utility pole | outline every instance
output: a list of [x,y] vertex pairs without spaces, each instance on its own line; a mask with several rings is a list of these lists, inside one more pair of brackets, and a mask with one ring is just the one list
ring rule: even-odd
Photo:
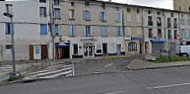
[[10,11],[13,11],[12,7],[13,9],[13,5],[11,4],[7,4],[5,5],[6,7],[6,11],[3,15],[10,18],[11,30],[10,28],[11,32],[11,38],[12,48],[11,53],[12,51],[12,75],[13,77],[16,76],[16,72],[15,59],[15,54],[14,41],[14,29],[13,18],[13,14],[10,13]]
[[55,53],[54,55],[55,51],[54,48],[55,50],[55,40],[54,42],[55,37],[54,32],[55,34],[54,30],[55,30],[54,26],[55,27],[54,12],[54,6],[53,1],[55,0],[49,0],[49,5],[50,19],[51,30],[52,44],[52,56],[54,60],[55,58]]

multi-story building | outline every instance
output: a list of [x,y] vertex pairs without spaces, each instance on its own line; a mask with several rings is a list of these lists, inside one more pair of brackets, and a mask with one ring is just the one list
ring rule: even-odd
[[70,47],[70,56],[68,52],[66,56],[75,57],[82,57],[87,58],[96,56],[109,55],[119,55],[124,54],[125,50],[124,43],[124,36],[125,34],[122,29],[122,6],[117,5],[117,4],[101,2],[97,1],[81,0],[69,0],[64,2],[63,1],[62,9],[63,17],[65,18],[62,19],[63,25],[63,40],[69,41],[69,44],[64,46],[71,46],[67,48],[69,49]]
[[[49,14],[51,10],[50,9],[51,3],[50,5],[49,0],[31,0],[27,1],[23,1],[17,2],[18,1],[2,2],[0,4],[0,9],[1,7],[0,16],[0,26],[1,30],[0,39],[1,40],[0,45],[1,52],[0,57],[1,60],[11,60],[11,51],[12,47],[11,40],[10,34],[11,36],[11,29],[10,18],[6,17],[2,14],[6,12],[6,4],[11,4],[13,9],[9,9],[12,11],[13,17],[14,29],[14,33],[15,39],[14,37],[15,45],[15,53],[16,60],[23,60],[44,59],[51,59],[53,51],[52,50],[53,46],[52,45],[52,41],[51,34],[52,36],[51,29],[48,27],[52,26],[48,23],[50,23],[50,18]],[[54,0],[53,5],[54,3],[54,11],[52,15],[54,15],[55,22],[53,23],[57,23],[56,19],[60,19],[61,17],[61,12],[59,6],[59,0]],[[60,30],[55,28],[57,33]]]
[[174,10],[186,12],[190,12],[190,0],[173,0],[174,4]]
[[11,42],[10,38],[11,28],[10,19],[2,15],[6,10],[5,4],[13,4],[13,18],[15,33],[15,45],[16,59],[19,60],[50,59],[77,58],[89,58],[97,56],[110,55],[127,55],[127,56],[143,54],[158,54],[162,50],[168,50],[175,47],[175,43],[180,39],[188,39],[189,31],[189,13],[159,8],[156,8],[141,6],[115,3],[111,2],[107,2],[92,0],[29,0],[31,1],[9,2],[4,2],[0,3],[0,8],[2,9],[0,12],[0,28],[2,28],[0,34],[0,60],[11,60]]

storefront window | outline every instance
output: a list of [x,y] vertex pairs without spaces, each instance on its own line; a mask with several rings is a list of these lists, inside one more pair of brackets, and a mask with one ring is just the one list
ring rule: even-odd
[[137,51],[137,43],[133,42],[129,42],[128,47],[128,51]]

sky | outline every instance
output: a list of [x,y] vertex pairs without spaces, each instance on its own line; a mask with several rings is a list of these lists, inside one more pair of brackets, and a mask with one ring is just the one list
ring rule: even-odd
[[[124,3],[132,4],[145,6],[156,7],[160,8],[173,9],[173,0],[112,0],[113,2]],[[105,1],[110,1],[108,0],[102,0]]]

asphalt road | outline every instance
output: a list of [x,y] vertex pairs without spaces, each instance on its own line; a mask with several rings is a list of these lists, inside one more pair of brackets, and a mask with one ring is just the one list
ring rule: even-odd
[[136,58],[129,58],[131,59],[127,58],[128,59],[124,58],[119,58],[121,59],[110,59],[100,60],[102,59],[98,60],[91,60],[81,61],[80,63],[76,63],[75,66],[75,76],[87,75],[95,73],[100,73],[111,72],[115,72],[122,71],[126,70],[127,65],[134,59]]
[[63,78],[52,80],[38,82],[28,83],[22,83],[5,86],[1,86],[0,89],[0,94],[190,94],[190,67],[177,67],[173,68],[166,68],[149,70],[145,70],[131,71],[119,73],[114,73],[96,74],[92,75],[82,76],[71,78]]

